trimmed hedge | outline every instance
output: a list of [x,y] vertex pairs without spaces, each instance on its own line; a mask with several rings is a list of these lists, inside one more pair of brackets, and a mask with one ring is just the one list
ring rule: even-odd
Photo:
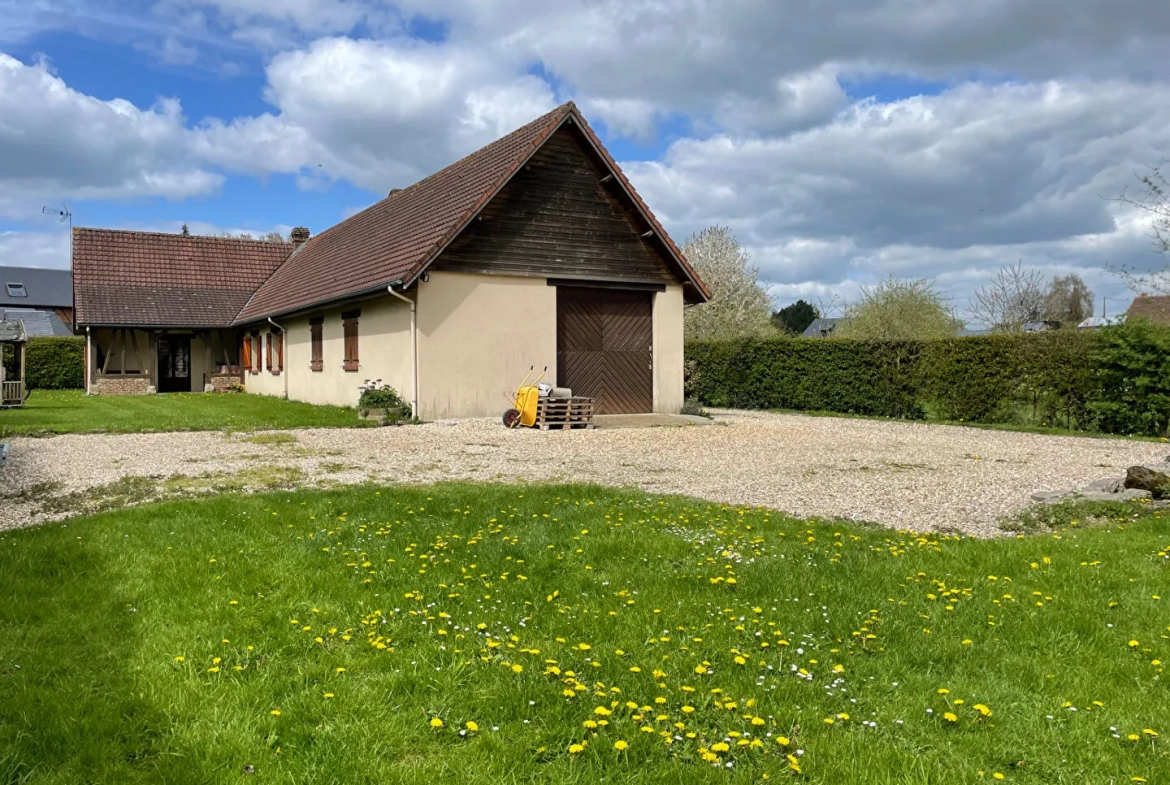
[[1062,331],[1017,335],[978,336],[930,341],[883,342],[784,338],[722,342],[691,342],[686,347],[686,396],[709,406],[755,409],[788,409],[916,419],[1065,426],[1074,429],[1164,436],[1170,426],[1170,328],[1137,320],[1094,332]]
[[26,382],[30,389],[84,389],[85,340],[81,337],[37,337],[29,339],[26,349]]

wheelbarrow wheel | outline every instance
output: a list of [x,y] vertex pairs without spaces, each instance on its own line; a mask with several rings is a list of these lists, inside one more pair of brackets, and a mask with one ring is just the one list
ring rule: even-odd
[[517,409],[513,408],[505,411],[502,417],[503,424],[508,428],[515,428],[519,423],[521,414]]

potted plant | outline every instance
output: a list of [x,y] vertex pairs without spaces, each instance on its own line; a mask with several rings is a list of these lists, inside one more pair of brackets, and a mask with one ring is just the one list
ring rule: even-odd
[[358,388],[361,390],[358,404],[359,418],[365,420],[372,420],[384,423],[389,422],[399,422],[410,418],[411,414],[410,405],[401,399],[396,390],[387,384],[383,384],[381,379],[367,380]]

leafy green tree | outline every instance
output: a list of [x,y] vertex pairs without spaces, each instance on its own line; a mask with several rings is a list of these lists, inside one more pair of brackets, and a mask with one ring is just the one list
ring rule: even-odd
[[820,316],[816,308],[805,300],[801,299],[777,311],[772,314],[772,322],[776,328],[790,334],[799,335],[816,319]]
[[1170,425],[1170,328],[1141,318],[1126,319],[1124,324],[1102,328],[1097,333],[1092,358],[1100,386],[1094,399],[1087,406],[1096,418],[1098,428],[1106,432],[1166,436]]
[[862,287],[860,298],[849,306],[833,333],[833,337],[887,341],[926,340],[957,337],[963,329],[963,324],[956,316],[946,297],[936,290],[933,282],[925,279],[903,281],[892,276],[871,287]]
[[692,235],[681,250],[713,295],[709,303],[686,309],[684,324],[686,340],[718,340],[774,334],[771,324],[771,301],[767,289],[758,281],[759,271],[751,262],[749,253],[741,246],[728,227],[714,226]]
[[1094,295],[1081,277],[1075,273],[1066,276],[1054,278],[1045,299],[1045,319],[1061,322],[1061,327],[1075,327],[1093,314]]

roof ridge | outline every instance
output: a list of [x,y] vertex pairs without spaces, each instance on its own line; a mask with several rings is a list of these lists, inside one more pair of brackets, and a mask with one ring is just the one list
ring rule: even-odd
[[[148,230],[101,228],[97,227],[83,227],[73,227],[73,233],[78,234],[82,232],[94,232],[130,235],[137,235],[172,238],[183,238],[189,240],[204,240],[222,242],[233,242],[259,244],[267,246],[291,246],[292,242],[284,241],[278,242],[257,238],[224,237],[212,235],[190,234],[185,235],[180,232],[167,232]],[[53,269],[51,268],[28,268],[32,269]]]

